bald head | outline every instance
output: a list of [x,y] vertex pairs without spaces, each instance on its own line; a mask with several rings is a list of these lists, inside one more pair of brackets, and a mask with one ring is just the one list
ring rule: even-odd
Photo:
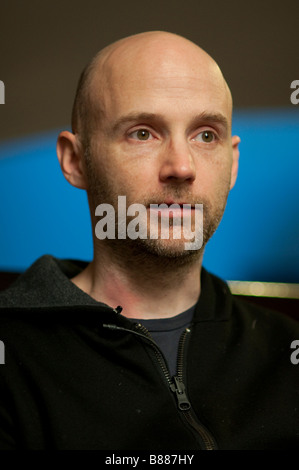
[[134,35],[120,40],[104,48],[94,57],[84,70],[80,78],[74,103],[72,117],[72,132],[78,134],[82,143],[87,144],[94,130],[98,128],[108,108],[112,106],[121,94],[124,83],[129,83],[137,89],[139,83],[144,82],[144,76],[162,81],[168,78],[173,79],[170,86],[180,88],[180,83],[175,81],[175,77],[179,75],[180,80],[202,80],[203,86],[212,86],[227,106],[231,115],[232,100],[230,91],[216,62],[202,49],[192,42],[176,34],[159,31],[152,31]]

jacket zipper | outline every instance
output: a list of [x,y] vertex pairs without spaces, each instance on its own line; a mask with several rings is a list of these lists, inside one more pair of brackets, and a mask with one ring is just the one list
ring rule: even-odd
[[112,324],[104,324],[103,326],[107,328],[125,331],[147,339],[153,348],[158,362],[171,391],[171,392],[175,393],[177,401],[178,408],[183,415],[189,425],[200,437],[206,450],[214,450],[217,448],[215,440],[207,429],[199,422],[194,417],[191,411],[191,404],[187,396],[185,386],[183,382],[183,370],[184,350],[187,337],[191,330],[187,327],[180,337],[178,350],[177,365],[177,375],[172,377],[171,376],[167,365],[161,350],[152,338],[148,330],[143,325],[139,324],[135,324],[135,330],[132,330]]
[[[186,396],[189,404],[187,408],[183,409],[179,407],[183,412],[185,418],[189,424],[200,436],[204,444],[206,450],[215,450],[217,447],[216,442],[210,432],[206,429],[204,425],[199,422],[193,415],[191,409],[191,404]],[[177,375],[173,380],[178,380],[183,390],[183,393],[185,393],[185,386],[183,382],[183,372],[184,350],[188,334],[192,331],[187,327],[180,337],[178,352]]]
[[179,409],[182,413],[187,422],[201,438],[206,450],[212,450],[216,449],[216,443],[214,439],[207,429],[199,422],[194,417],[191,411],[191,404],[186,393],[186,388],[183,381],[183,370],[184,350],[188,334],[192,331],[188,328],[185,329],[180,338],[178,350],[177,367],[177,376],[171,377],[163,355],[159,348],[152,339],[150,334],[146,328],[139,324],[137,326],[140,331],[144,332],[145,336],[153,343],[158,361],[161,366],[168,383],[171,391],[176,394],[177,404]]

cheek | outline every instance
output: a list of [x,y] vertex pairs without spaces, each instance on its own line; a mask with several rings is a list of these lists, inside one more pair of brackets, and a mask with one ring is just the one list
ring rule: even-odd
[[226,203],[226,202],[230,188],[231,172],[231,164],[226,155],[226,158],[212,158],[203,160],[197,165],[196,192],[198,196],[209,203],[212,211],[222,210]]
[[196,170],[197,179],[200,181],[203,186],[207,188],[211,187],[215,188],[218,187],[225,186],[229,183],[231,176],[231,159],[226,156],[220,155],[213,155],[201,155],[197,161]]
[[155,165],[152,155],[141,155],[117,145],[106,144],[103,137],[101,145],[97,144],[93,150],[93,169],[91,177],[93,181],[92,190],[97,199],[104,197],[108,200],[116,201],[118,196],[127,196],[127,204],[142,202],[148,195],[152,193],[156,184],[157,174],[155,178]]
[[111,176],[113,171],[115,175],[115,181],[117,181],[121,187],[126,189],[126,192],[136,193],[137,194],[149,192],[153,189],[153,184],[156,184],[158,177],[157,160],[153,154],[153,153],[138,151],[135,148],[130,150],[121,148],[121,149],[115,148],[113,154],[110,154],[109,165],[106,165],[106,171],[109,171]]

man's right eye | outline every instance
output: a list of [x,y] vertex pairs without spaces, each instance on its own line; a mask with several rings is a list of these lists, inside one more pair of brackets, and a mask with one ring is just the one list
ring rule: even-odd
[[146,129],[139,129],[129,134],[129,138],[130,137],[134,139],[145,141],[150,139],[152,138],[152,134]]

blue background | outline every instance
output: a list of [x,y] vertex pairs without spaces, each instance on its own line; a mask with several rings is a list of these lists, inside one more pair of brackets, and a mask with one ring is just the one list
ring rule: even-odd
[[[204,262],[205,267],[227,280],[249,280],[287,282],[299,282],[299,193],[298,188],[299,166],[299,113],[297,108],[285,110],[275,109],[235,111],[233,133],[241,136],[239,176],[235,187],[230,194],[226,211],[219,228],[207,247]],[[92,240],[90,219],[86,193],[69,185],[62,175],[56,155],[56,141],[59,129],[42,134],[35,135],[0,143],[0,271],[23,271],[38,257],[47,253],[58,257],[92,260]]]

